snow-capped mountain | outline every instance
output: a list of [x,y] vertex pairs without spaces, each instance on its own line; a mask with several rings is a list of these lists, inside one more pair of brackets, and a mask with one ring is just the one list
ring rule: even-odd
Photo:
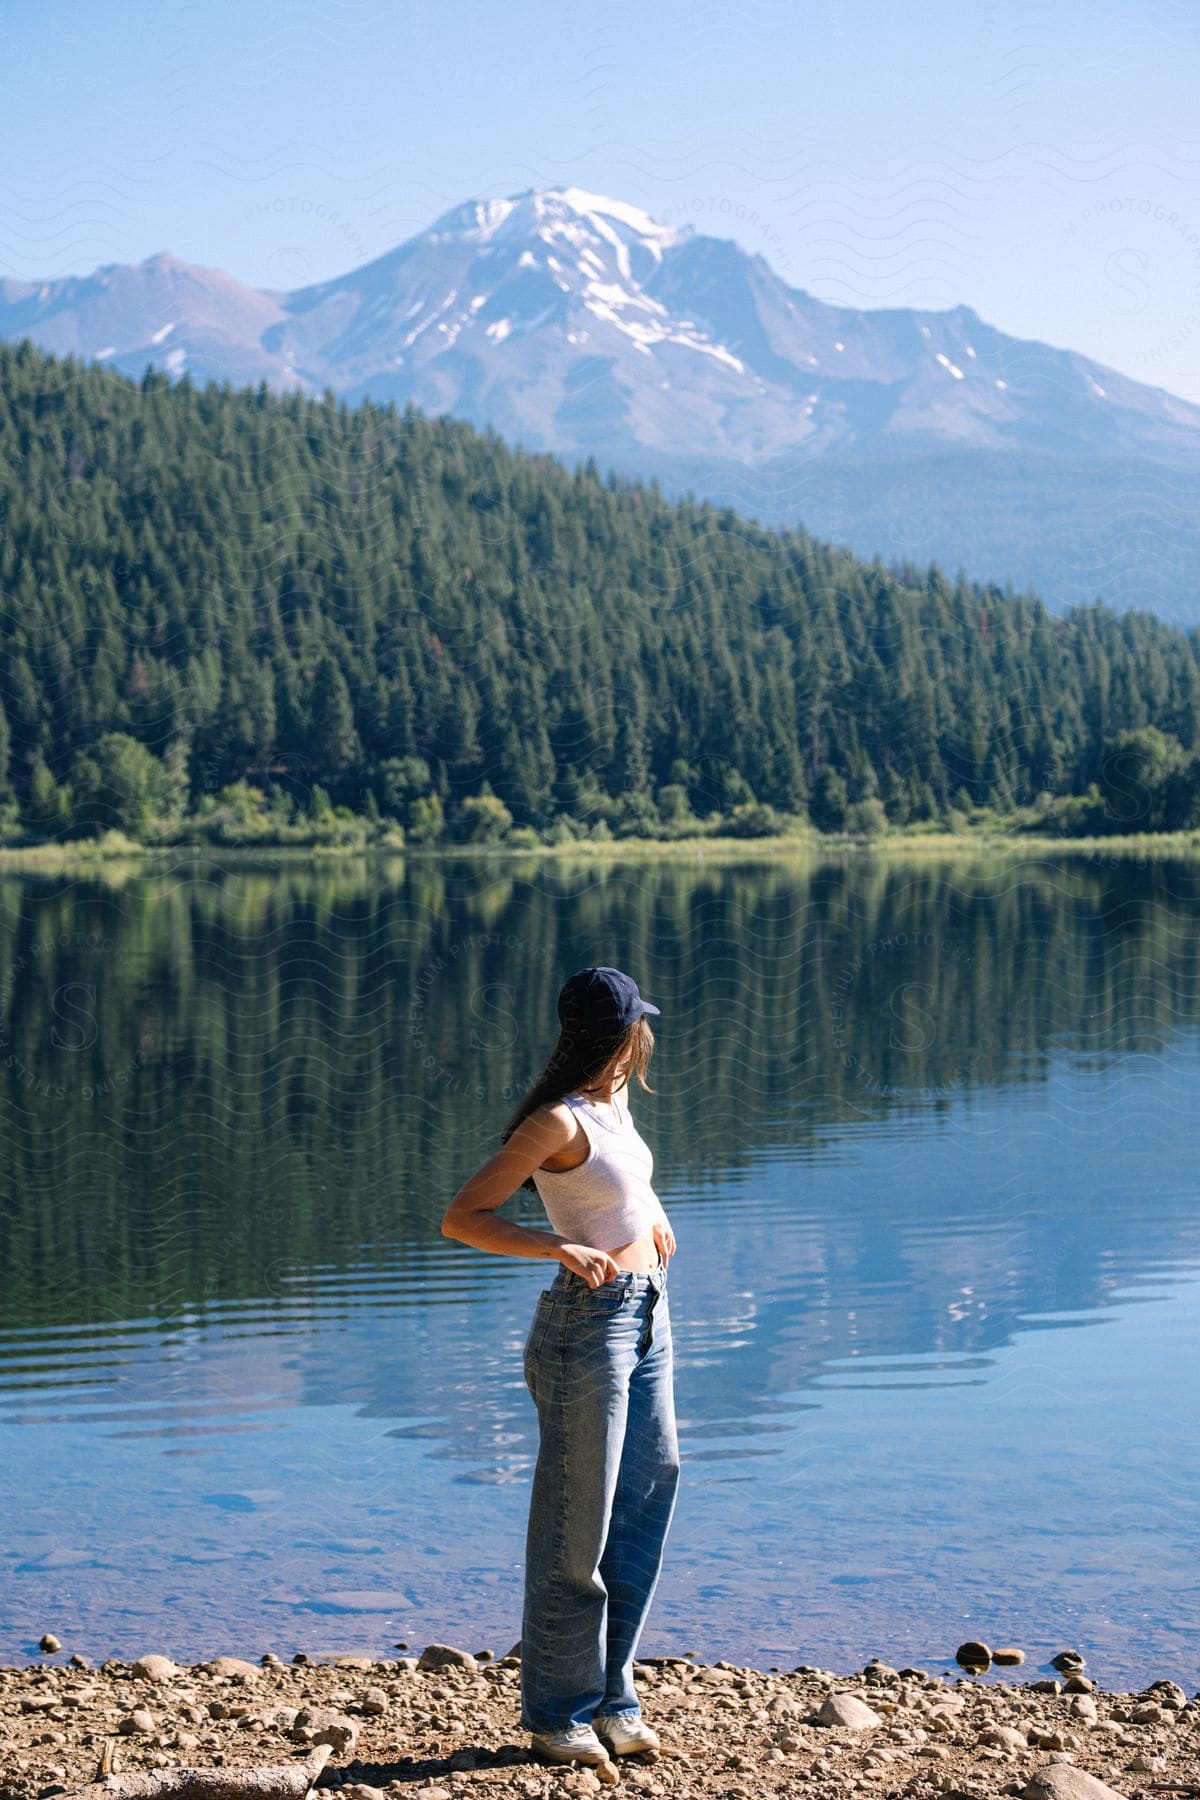
[[784,284],[762,259],[729,242],[658,224],[637,208],[567,187],[459,206],[395,251],[344,278],[282,296],[287,318],[265,334],[264,347],[311,387],[331,384],[352,397],[393,397],[490,425],[532,447],[571,456],[649,451],[672,456],[702,442],[710,454],[750,465],[798,450],[864,450],[901,437],[964,446],[1200,452],[1200,410],[1101,368],[1081,356],[1007,338],[970,312],[858,311],[826,304]]
[[460,204],[399,248],[339,279],[290,292],[253,290],[222,274],[159,255],[134,268],[109,266],[89,277],[39,283],[0,281],[0,338],[23,338],[140,376],[147,362],[201,381],[211,378],[407,404],[492,427],[525,447],[661,478],[668,491],[692,487],[771,521],[795,519],[868,553],[938,559],[990,579],[1037,583],[1052,605],[1096,596],[1200,617],[1189,596],[1198,540],[1191,486],[1200,467],[1200,409],[1069,351],[1006,336],[964,306],[943,312],[835,307],[783,282],[764,260],[732,243],[659,223],[637,208],[571,186]]

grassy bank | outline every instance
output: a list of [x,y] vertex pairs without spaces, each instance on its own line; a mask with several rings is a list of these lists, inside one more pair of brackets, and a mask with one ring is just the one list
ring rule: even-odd
[[129,860],[158,868],[189,863],[299,863],[406,857],[425,859],[581,860],[605,862],[629,860],[735,860],[792,857],[820,860],[843,854],[895,857],[959,858],[987,853],[1029,858],[1072,856],[1095,861],[1111,858],[1174,858],[1200,855],[1200,831],[1082,837],[1005,833],[991,829],[978,831],[900,831],[861,837],[844,834],[795,833],[751,838],[713,835],[665,839],[629,837],[604,840],[582,839],[543,845],[498,843],[397,845],[393,842],[219,844],[200,842],[142,843],[115,831],[95,839],[0,847],[0,872],[84,873],[90,868]]

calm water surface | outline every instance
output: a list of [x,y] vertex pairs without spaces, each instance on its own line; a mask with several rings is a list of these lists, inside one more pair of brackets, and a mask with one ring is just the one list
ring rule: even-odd
[[[942,1668],[965,1637],[1023,1644],[1032,1670],[1069,1645],[1107,1687],[1200,1676],[1200,1575],[1196,1568],[1200,1338],[1200,968],[1196,866],[1062,858],[887,868],[881,861],[567,865],[412,859],[379,869],[185,866],[172,873],[0,881],[0,1663],[33,1660],[44,1630],[88,1656],[369,1653],[440,1639],[504,1653],[519,1633],[524,1532],[537,1429],[520,1353],[549,1264],[480,1254],[439,1236],[444,1205],[482,1159],[553,1044],[557,987],[585,962],[626,966],[661,1010],[649,1093],[631,1098],[679,1244],[669,1272],[683,1476],[664,1572],[641,1646],[757,1665],[857,1667],[871,1655]],[[509,1216],[545,1224],[537,1199],[520,1195]]]

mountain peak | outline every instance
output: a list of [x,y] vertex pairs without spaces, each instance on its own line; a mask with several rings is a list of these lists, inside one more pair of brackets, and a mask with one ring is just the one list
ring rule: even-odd
[[616,222],[638,237],[650,243],[664,245],[674,242],[680,234],[678,230],[657,220],[640,208],[575,186],[533,191],[535,206],[549,213],[565,209],[588,218],[604,218]]
[[574,186],[531,188],[505,198],[468,200],[439,217],[424,236],[436,244],[452,240],[481,243],[532,236],[574,238],[582,229],[627,249],[637,242],[658,262],[664,250],[691,234],[692,227],[675,228],[659,221],[637,206]]

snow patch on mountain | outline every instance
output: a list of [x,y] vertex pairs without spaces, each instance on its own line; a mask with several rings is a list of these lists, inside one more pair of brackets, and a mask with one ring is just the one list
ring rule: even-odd
[[679,233],[676,229],[660,223],[643,211],[631,205],[573,187],[554,191],[554,196],[590,217],[599,229],[616,241],[616,237],[603,222],[606,216],[622,223],[642,241],[659,261],[664,248],[678,240]]
[[[490,242],[515,210],[518,201],[511,199],[474,200],[454,209],[437,221],[430,235],[433,242],[437,242],[448,236],[483,243]],[[442,226],[447,227],[444,231],[437,229]]]

